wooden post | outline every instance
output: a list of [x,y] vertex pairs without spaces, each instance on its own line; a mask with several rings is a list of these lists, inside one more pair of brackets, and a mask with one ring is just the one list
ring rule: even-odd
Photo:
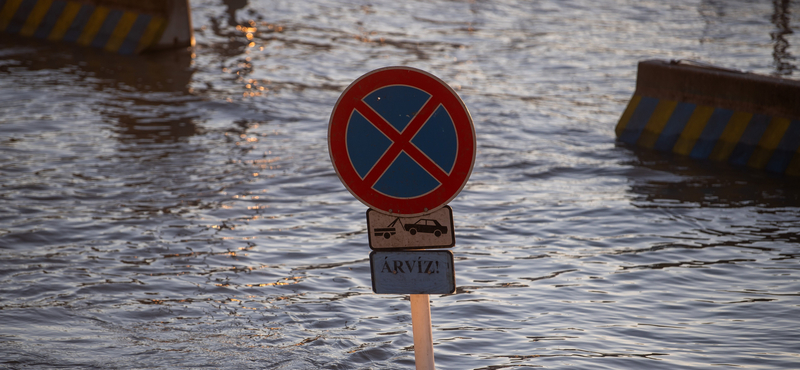
[[432,336],[432,332],[429,296],[429,294],[410,294],[413,336],[415,355],[416,370],[435,370]]

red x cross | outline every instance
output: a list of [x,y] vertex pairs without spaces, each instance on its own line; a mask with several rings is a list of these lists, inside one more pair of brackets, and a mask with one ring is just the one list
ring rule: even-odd
[[449,176],[425,154],[414,145],[410,141],[424,125],[441,103],[432,96],[412,119],[402,132],[399,132],[365,103],[361,101],[356,105],[355,109],[393,142],[391,145],[364,178],[364,185],[372,187],[403,150],[422,167],[441,183],[445,183]]

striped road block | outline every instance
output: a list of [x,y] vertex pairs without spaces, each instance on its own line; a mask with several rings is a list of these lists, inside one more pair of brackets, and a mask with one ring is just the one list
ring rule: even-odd
[[616,126],[616,137],[624,143],[665,152],[671,152],[697,159],[708,159],[800,177],[800,81],[796,81],[719,69],[711,67],[659,61],[644,61],[639,64],[636,91]]
[[38,0],[0,0],[0,30],[6,33],[55,41],[63,41],[102,49],[121,54],[134,54],[153,47],[159,42],[167,25],[166,0],[160,2],[154,7],[151,0],[143,0],[138,2],[121,0],[90,1]]

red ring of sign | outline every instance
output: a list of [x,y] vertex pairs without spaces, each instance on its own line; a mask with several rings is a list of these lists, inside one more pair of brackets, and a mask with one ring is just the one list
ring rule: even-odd
[[[356,80],[342,93],[333,109],[329,123],[328,138],[329,153],[335,170],[345,186],[359,201],[379,212],[412,217],[432,212],[449,203],[463,188],[471,174],[476,154],[476,139],[472,119],[465,105],[455,92],[444,82],[427,72],[409,67],[386,67],[369,72]],[[421,163],[425,161],[425,155],[409,141],[413,136],[402,138],[405,131],[415,133],[426,121],[416,122],[416,116],[402,133],[398,134],[373,110],[362,99],[377,89],[393,85],[404,85],[414,87],[429,93],[431,97],[427,104],[418,112],[417,117],[427,118],[440,103],[445,108],[451,117],[456,131],[457,151],[452,171],[448,174],[432,166]],[[347,128],[351,115],[355,109],[386,135],[387,133],[394,134],[394,139],[390,136],[393,143],[373,167],[387,168],[402,150],[411,156],[436,179],[440,182],[439,186],[429,193],[413,198],[398,198],[385,195],[372,188],[382,174],[372,171],[362,180],[353,166],[348,153],[346,139]],[[408,144],[399,148],[395,144],[396,138]],[[415,125],[417,130],[408,130]]]

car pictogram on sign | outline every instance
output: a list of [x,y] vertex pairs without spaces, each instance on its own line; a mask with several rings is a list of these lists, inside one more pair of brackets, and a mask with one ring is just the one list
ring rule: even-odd
[[419,219],[416,223],[409,225],[405,225],[404,227],[411,235],[415,235],[419,232],[433,234],[437,237],[447,233],[447,227],[441,225],[438,221],[430,219]]

